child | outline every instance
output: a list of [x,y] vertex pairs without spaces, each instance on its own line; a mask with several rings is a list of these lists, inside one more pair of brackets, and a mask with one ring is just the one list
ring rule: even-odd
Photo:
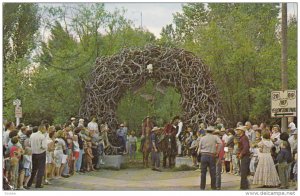
[[99,136],[99,141],[97,147],[97,154],[99,155],[98,160],[96,167],[96,168],[100,168],[100,165],[104,165],[105,164],[103,160],[104,158],[104,154],[105,144],[103,136],[104,136],[103,133],[103,131],[101,131],[101,134]]
[[31,149],[30,147],[26,147],[25,150],[23,158],[23,163],[25,171],[24,187],[25,189],[29,189],[31,188],[27,187],[27,184],[31,176],[32,164],[32,154]]
[[[17,144],[19,141],[18,136],[14,136],[11,140],[13,146],[10,149],[10,164],[11,180],[11,184],[15,190],[17,188],[19,176],[19,162],[21,158],[21,156],[23,152],[22,148],[17,146]],[[23,185],[21,185],[20,187],[21,191],[23,189]]]
[[183,147],[183,156],[190,156],[190,150],[189,150],[191,142],[191,137],[190,132],[186,131],[188,132],[185,132],[184,142]]
[[137,137],[135,135],[135,131],[131,131],[131,132],[128,138],[129,148],[130,162],[135,162],[136,157],[137,141]]
[[236,136],[234,139],[234,145],[232,153],[232,162],[234,175],[238,176],[239,174],[239,168],[238,164],[239,166],[238,154],[239,146],[238,148],[239,140]]
[[[72,167],[76,168],[76,163],[79,157],[79,153],[80,149],[79,148],[78,137],[79,136],[75,135],[73,137],[73,152],[74,166]],[[74,176],[76,172],[74,170]]]
[[288,184],[288,177],[287,173],[288,169],[288,165],[287,161],[290,160],[290,155],[287,149],[288,143],[286,141],[282,141],[282,143],[280,145],[281,148],[280,151],[277,156],[278,168],[278,172],[281,184],[280,189],[287,189],[289,187]]
[[47,143],[46,158],[45,178],[45,183],[46,185],[50,185],[51,184],[48,180],[48,175],[50,179],[51,178],[53,177],[52,174],[53,172],[51,171],[55,168],[51,167],[53,166],[54,158],[54,154],[53,156],[55,146],[54,145],[54,132],[50,132],[47,139]]
[[251,153],[250,168],[250,173],[253,177],[254,176],[256,169],[256,167],[258,163],[258,158],[259,150],[258,146],[256,142],[253,142],[251,145],[250,151]]
[[197,136],[195,135],[192,136],[192,141],[191,145],[189,149],[191,150],[192,160],[193,162],[193,166],[197,167],[197,152],[196,150],[198,145]]
[[[197,148],[194,150],[197,152],[199,147],[199,143],[201,139],[203,136],[199,131],[195,134],[197,135],[197,140],[196,138],[197,144]],[[200,153],[198,154],[197,155],[197,161],[199,168],[195,171],[202,171],[200,170],[201,164],[200,165],[201,160],[201,153]]]
[[92,153],[92,144],[91,142],[87,142],[87,147],[85,153],[86,157],[87,171],[94,171],[93,164],[92,165],[92,160],[94,157]]

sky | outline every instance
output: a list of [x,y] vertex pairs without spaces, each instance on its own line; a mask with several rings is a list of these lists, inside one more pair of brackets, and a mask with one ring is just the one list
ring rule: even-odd
[[[133,21],[136,27],[141,27],[141,12],[142,14],[142,22],[143,28],[147,29],[151,32],[157,37],[160,37],[160,33],[162,28],[168,24],[172,23],[173,18],[173,14],[177,12],[181,12],[183,3],[105,3],[106,10],[112,11],[116,8],[120,8],[124,7],[127,11],[125,15],[127,18]],[[297,15],[297,3],[288,3],[287,10],[288,8],[288,15]]]
[[[133,21],[136,27],[140,27],[141,25],[141,18],[142,18],[142,24],[143,28],[147,29],[151,32],[157,37],[159,37],[162,27],[166,26],[168,24],[172,23],[173,18],[173,14],[177,12],[181,12],[182,7],[182,3],[105,3],[105,7],[108,11],[112,11],[116,8],[125,8],[127,11],[125,15],[127,18]],[[142,17],[141,17],[141,13],[142,13]]]
[[[124,8],[126,10],[125,15],[126,18],[131,20],[136,28],[142,25],[144,29],[146,29],[153,33],[157,38],[160,38],[160,33],[162,28],[169,24],[173,23],[173,15],[177,12],[182,13],[182,6],[184,3],[177,2],[169,3],[171,2],[165,3],[159,2],[149,3],[145,3],[131,2],[127,3],[121,2],[122,3],[116,2],[110,3],[104,3],[106,10],[112,12],[117,8],[118,9]],[[288,15],[297,15],[297,3],[288,3]],[[55,4],[49,3],[43,4],[46,5],[61,5],[61,3],[56,2]]]

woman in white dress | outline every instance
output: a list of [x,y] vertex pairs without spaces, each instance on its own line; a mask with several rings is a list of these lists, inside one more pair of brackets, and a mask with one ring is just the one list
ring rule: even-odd
[[258,146],[260,150],[260,152],[258,155],[258,163],[254,176],[253,180],[253,184],[263,185],[263,187],[275,187],[279,185],[280,183],[279,177],[276,170],[274,162],[272,158],[270,150],[274,145],[272,141],[270,139],[270,135],[269,133],[265,133],[264,132],[262,141],[258,143]]

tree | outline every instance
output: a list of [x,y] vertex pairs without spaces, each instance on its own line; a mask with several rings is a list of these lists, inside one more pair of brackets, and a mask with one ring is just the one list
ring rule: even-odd
[[[280,83],[280,70],[278,64],[280,61],[280,43],[277,29],[279,25],[278,15],[279,11],[278,4],[249,4],[245,3],[207,4],[207,9],[201,4],[196,3],[183,6],[182,13],[178,13],[174,16],[175,32],[176,41],[180,40],[177,46],[181,46],[201,57],[211,69],[222,98],[223,111],[222,114],[232,127],[238,121],[242,121],[251,120],[255,122],[270,121],[270,91],[279,89]],[[295,77],[295,73],[291,73],[291,77]],[[295,64],[292,65],[293,71],[295,68]],[[195,12],[196,8],[200,12]],[[185,26],[181,24],[190,24]]]
[[[4,116],[9,119],[14,119],[14,109],[12,103],[14,99],[19,98],[23,101],[23,97],[27,92],[30,78],[28,72],[29,68],[32,63],[29,58],[36,46],[36,41],[40,24],[40,17],[37,4],[27,3],[3,3],[3,61],[4,83],[4,101],[3,99],[4,107]],[[23,110],[27,110],[26,106]]]
[[32,119],[46,118],[55,123],[64,123],[69,117],[78,115],[79,107],[87,89],[85,82],[89,77],[91,69],[94,65],[96,58],[115,54],[125,47],[138,47],[155,41],[154,35],[146,31],[135,29],[130,26],[131,22],[125,19],[121,10],[115,10],[112,14],[106,11],[103,4],[99,3],[91,4],[69,4],[60,6],[44,8],[43,22],[49,32],[49,36],[48,40],[41,42],[41,51],[38,56],[36,62],[40,64],[32,79],[33,89],[35,96],[32,100],[32,109],[34,111],[39,111],[35,117],[31,116]]

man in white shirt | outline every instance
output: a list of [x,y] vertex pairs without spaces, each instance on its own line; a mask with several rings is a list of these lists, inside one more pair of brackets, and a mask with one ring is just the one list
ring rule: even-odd
[[99,132],[98,125],[96,121],[96,119],[97,118],[93,117],[91,122],[88,123],[88,127],[87,125],[89,131],[91,131],[91,130],[98,134]]
[[295,123],[292,121],[294,121],[294,117],[288,117],[288,121],[289,125],[288,124],[288,129],[290,136],[293,132],[294,133],[295,130],[297,129]]
[[297,128],[291,135],[288,140],[289,143],[291,147],[291,150],[292,156],[294,152],[297,152]]
[[43,188],[42,181],[45,172],[46,158],[47,141],[46,134],[46,126],[42,124],[43,125],[39,125],[38,132],[34,133],[30,136],[30,141],[32,152],[32,170],[31,177],[27,185],[27,188],[31,186],[36,175],[36,182],[35,187],[38,188]]
[[176,156],[182,156],[182,145],[180,139],[180,135],[182,131],[183,126],[183,122],[181,120],[179,116],[176,116],[173,120],[173,126],[176,127],[177,132],[176,135],[177,151],[178,155]]
[[245,134],[248,138],[250,142],[251,143],[255,141],[256,139],[256,135],[253,129],[252,128],[251,122],[247,121],[245,124],[246,131]]

